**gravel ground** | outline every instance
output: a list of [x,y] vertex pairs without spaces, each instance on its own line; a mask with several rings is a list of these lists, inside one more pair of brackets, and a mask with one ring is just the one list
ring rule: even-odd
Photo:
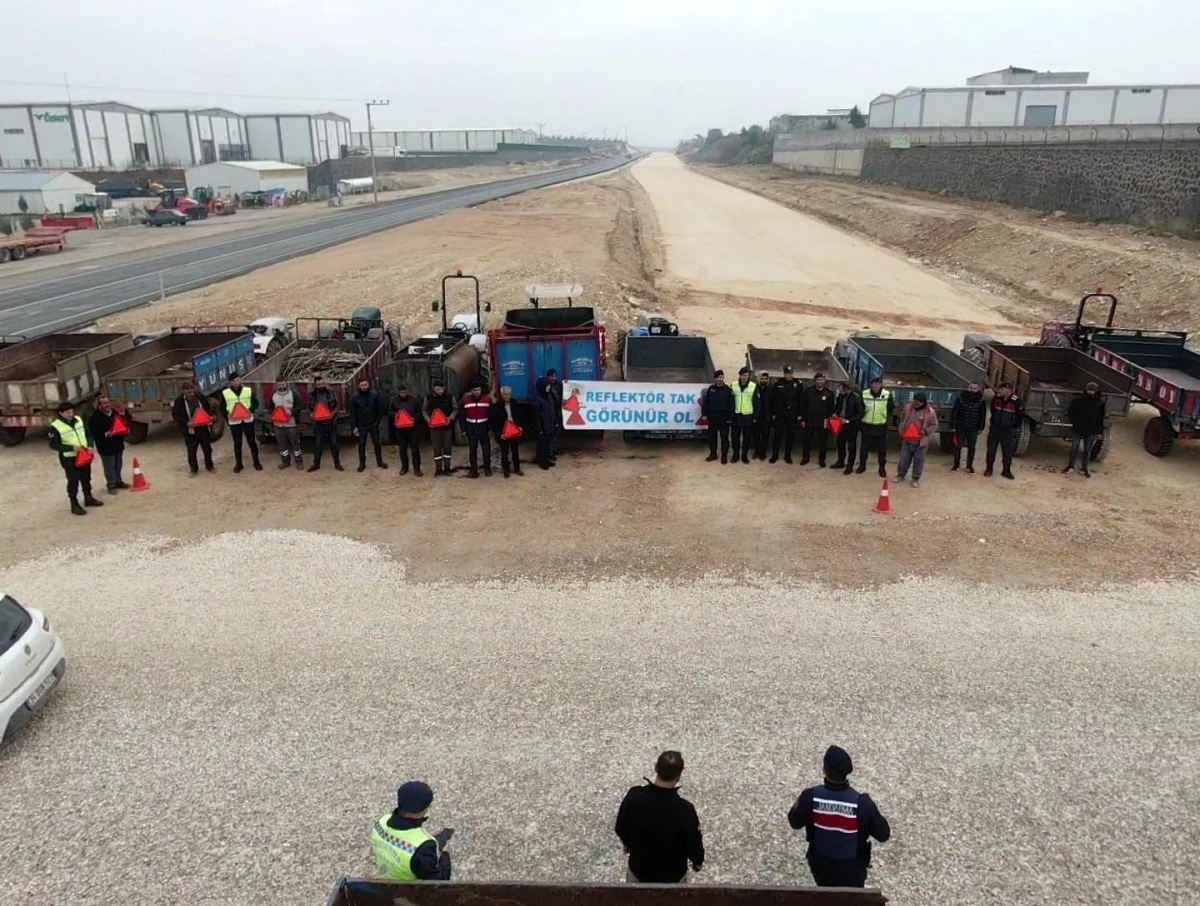
[[70,551],[0,571],[0,587],[34,605],[67,597],[49,610],[68,643],[71,669],[44,716],[1,752],[0,903],[320,904],[338,875],[371,871],[365,830],[406,777],[424,777],[436,787],[435,821],[454,826],[457,878],[616,881],[623,871],[611,824],[621,796],[665,746],[683,749],[685,791],[701,812],[709,853],[703,882],[805,883],[802,847],[783,816],[799,789],[814,780],[825,745],[840,742],[855,756],[857,785],[873,794],[893,823],[894,841],[878,848],[872,879],[898,904],[1192,904],[1200,856],[1189,829],[1200,815],[1200,741],[1197,582],[1053,594],[915,579],[865,593],[705,576],[685,585],[633,580],[417,585],[375,546],[294,531],[217,535],[188,545],[167,539]]

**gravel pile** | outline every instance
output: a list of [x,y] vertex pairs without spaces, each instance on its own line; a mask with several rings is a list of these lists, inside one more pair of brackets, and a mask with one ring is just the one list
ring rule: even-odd
[[1,753],[0,903],[321,904],[338,875],[372,871],[365,831],[407,777],[425,777],[437,791],[434,820],[458,828],[452,847],[460,880],[618,881],[623,863],[611,826],[619,800],[665,746],[683,749],[685,792],[700,809],[709,852],[703,883],[807,883],[802,844],[786,825],[785,812],[802,787],[816,780],[823,748],[838,741],[854,755],[856,785],[871,792],[894,824],[894,841],[878,848],[872,877],[897,904],[1194,904],[1200,857],[1190,829],[1200,816],[1199,583],[1051,594],[910,580],[867,593],[706,577],[684,585],[631,580],[415,585],[380,550],[348,539],[293,532],[220,535],[194,545],[162,540],[68,552],[0,572],[0,587],[32,604],[63,599],[64,586],[86,591],[49,609],[71,650],[67,678],[47,713]]

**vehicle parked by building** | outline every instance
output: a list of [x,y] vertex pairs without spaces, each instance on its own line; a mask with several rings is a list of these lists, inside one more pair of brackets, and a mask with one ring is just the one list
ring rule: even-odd
[[190,218],[185,214],[169,208],[157,208],[146,213],[143,218],[143,224],[148,227],[177,226],[185,226],[190,222]]

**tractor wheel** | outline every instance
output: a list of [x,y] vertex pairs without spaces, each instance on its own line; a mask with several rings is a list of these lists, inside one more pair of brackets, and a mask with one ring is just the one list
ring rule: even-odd
[[12,248],[12,256],[13,260],[18,261],[22,260],[26,257],[27,249],[23,246],[16,246]]
[[1015,457],[1022,457],[1027,453],[1033,434],[1033,422],[1026,417],[1021,423],[1017,430],[1016,441],[1014,453]]
[[139,422],[131,419],[128,423],[129,433],[126,438],[127,442],[134,445],[142,443],[147,439],[149,430],[149,423]]
[[11,256],[11,248],[7,247],[2,247],[4,248],[0,248],[0,263],[6,263],[10,260]]
[[1108,454],[1111,444],[1111,428],[1107,426],[1101,436],[1094,442],[1090,451],[1090,459],[1096,462],[1103,461]]
[[0,444],[6,447],[14,447],[20,444],[25,438],[27,429],[24,427],[14,427],[0,426]]
[[944,454],[953,455],[955,450],[954,437],[954,432],[940,434],[940,446],[941,450]]
[[1148,453],[1157,457],[1164,457],[1168,455],[1174,443],[1175,433],[1168,419],[1157,415],[1148,422],[1144,431],[1143,440],[1144,447]]

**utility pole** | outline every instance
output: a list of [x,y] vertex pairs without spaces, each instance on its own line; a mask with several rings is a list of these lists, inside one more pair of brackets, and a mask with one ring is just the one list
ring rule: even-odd
[[546,123],[544,122],[534,123],[538,127],[538,131],[539,143],[543,136],[543,130]]
[[366,103],[368,130],[368,140],[371,168],[373,195],[374,204],[378,204],[378,184],[373,137],[372,107],[378,106],[383,107],[390,105],[390,100],[371,100]]

